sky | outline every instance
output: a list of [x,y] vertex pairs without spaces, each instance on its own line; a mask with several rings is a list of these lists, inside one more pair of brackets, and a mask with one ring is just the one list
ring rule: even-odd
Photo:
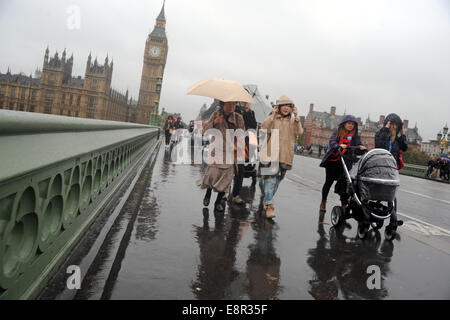
[[[221,78],[234,80],[242,84],[256,84],[263,95],[269,95],[269,101],[274,101],[284,94],[293,99],[301,115],[307,115],[311,102],[317,111],[329,111],[331,106],[336,106],[338,114],[352,114],[363,119],[378,120],[380,115],[394,112],[409,120],[410,128],[416,124],[424,141],[435,138],[436,134],[446,123],[450,123],[450,0],[444,0],[174,0],[167,0],[165,6],[169,49],[160,102],[160,112],[163,107],[169,112],[180,112],[186,122],[196,117],[201,106],[212,102],[210,98],[187,95],[187,87],[204,78]],[[137,99],[141,77],[145,42],[162,7],[163,0],[0,0],[0,29],[2,33],[0,56],[0,72],[5,73],[8,67],[15,73],[23,72],[28,75],[42,67],[45,48],[49,46],[51,56],[66,49],[69,56],[74,55],[73,76],[83,76],[89,51],[102,63],[107,55],[114,60],[112,87]],[[72,23],[75,12],[79,12],[79,25]]]

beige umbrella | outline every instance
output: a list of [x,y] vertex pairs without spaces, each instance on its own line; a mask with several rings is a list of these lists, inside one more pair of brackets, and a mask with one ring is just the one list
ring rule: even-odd
[[234,101],[247,102],[253,105],[255,102],[248,92],[238,83],[234,81],[230,80],[218,79],[206,79],[198,82],[191,86],[188,90],[187,94],[192,95],[206,96],[226,102]]

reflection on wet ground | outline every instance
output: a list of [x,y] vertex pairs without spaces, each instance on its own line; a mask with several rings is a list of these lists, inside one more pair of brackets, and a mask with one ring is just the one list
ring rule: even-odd
[[[449,298],[449,256],[431,248],[411,238],[403,236],[392,243],[386,242],[380,234],[370,234],[368,240],[356,240],[356,224],[350,220],[348,225],[338,229],[329,227],[329,212],[321,216],[318,211],[319,195],[306,186],[284,179],[275,198],[276,218],[272,221],[265,219],[262,210],[261,192],[258,186],[251,186],[251,179],[245,179],[242,194],[246,204],[241,206],[227,204],[225,213],[213,212],[213,200],[208,209],[202,206],[204,192],[195,185],[207,168],[201,165],[175,165],[162,145],[154,164],[148,164],[121,216],[116,222],[94,264],[89,271],[77,298],[82,299],[326,299],[350,299]],[[379,267],[381,274],[381,288],[370,290],[367,286],[369,275],[366,269],[372,265]]]
[[[307,261],[309,266],[315,271],[316,275],[310,282],[310,293],[316,299],[380,299],[388,297],[388,292],[383,284],[383,280],[389,273],[389,264],[393,255],[394,243],[390,241],[381,241],[381,236],[379,231],[369,233],[368,237],[363,241],[359,239],[345,236],[344,231],[348,226],[343,225],[336,228],[331,226],[328,235],[323,225],[324,219],[324,214],[320,214],[318,228],[319,237],[316,248],[308,250],[308,256]],[[377,290],[371,290],[367,285],[368,276],[373,273],[371,271],[368,275],[367,271],[370,266],[378,266],[381,272],[381,287]]]
[[[210,215],[208,207],[203,209],[203,227],[196,227],[196,237],[200,250],[200,262],[198,266],[197,277],[192,284],[192,290],[196,299],[277,299],[280,290],[279,283],[280,259],[277,255],[272,241],[276,236],[276,230],[274,222],[268,220],[263,217],[258,207],[254,212],[254,216],[250,219],[251,210],[234,205],[229,208],[228,217],[221,213],[214,213],[214,227],[210,227]],[[248,246],[246,269],[238,268],[237,257],[237,246],[250,227],[253,234],[253,241]],[[245,200],[250,202],[254,199],[256,188],[252,187],[244,187],[241,195]]]

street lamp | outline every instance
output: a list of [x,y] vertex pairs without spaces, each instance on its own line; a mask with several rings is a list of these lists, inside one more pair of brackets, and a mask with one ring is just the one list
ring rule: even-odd
[[447,132],[448,134],[448,126],[447,123],[443,129],[442,134],[440,131],[437,136],[439,141],[440,145],[441,154],[443,154],[446,149],[448,141]]

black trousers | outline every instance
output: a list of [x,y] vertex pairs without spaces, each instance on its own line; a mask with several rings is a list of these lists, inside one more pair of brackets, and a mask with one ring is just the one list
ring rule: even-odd
[[238,196],[240,192],[242,187],[244,176],[244,164],[238,164],[237,167],[237,173],[235,169],[234,182],[233,191],[232,193],[233,197]]
[[165,131],[165,143],[167,146],[170,142],[171,135],[169,130]]
[[344,174],[344,170],[343,170],[341,161],[327,161],[325,169],[326,171],[326,179],[322,189],[322,200],[327,200],[328,195],[331,187],[336,180],[337,182],[335,188],[335,193],[340,194],[340,199],[343,205],[348,205],[349,196],[346,191],[347,187],[347,183]]
[[[221,201],[225,194],[225,192],[218,192],[217,198],[216,199],[215,204],[217,204]],[[205,196],[205,198],[211,199],[212,189],[207,189]]]

